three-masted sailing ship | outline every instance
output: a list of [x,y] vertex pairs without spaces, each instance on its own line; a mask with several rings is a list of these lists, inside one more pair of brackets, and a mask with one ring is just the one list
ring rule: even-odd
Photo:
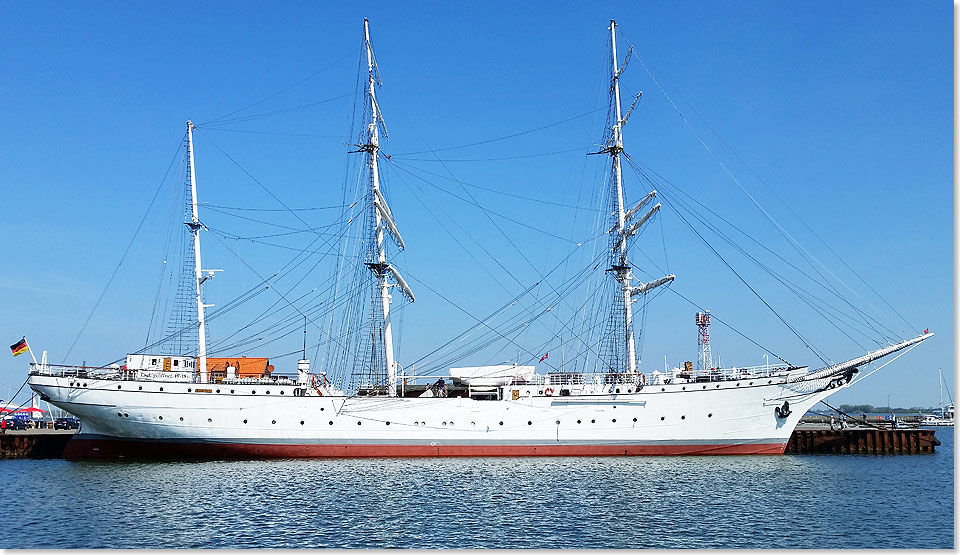
[[325,381],[323,372],[314,373],[304,355],[292,377],[276,377],[264,368],[255,371],[227,362],[213,372],[206,356],[202,284],[212,274],[201,270],[200,237],[191,123],[186,124],[191,196],[196,310],[199,356],[128,355],[123,368],[98,370],[34,364],[27,382],[43,399],[82,418],[82,428],[66,449],[67,458],[166,457],[334,457],[781,454],[801,416],[815,404],[852,383],[859,367],[932,337],[927,333],[840,363],[818,368],[772,365],[744,368],[681,368],[649,375],[638,370],[632,309],[634,298],[675,279],[673,274],[643,284],[634,275],[627,251],[631,240],[661,207],[653,190],[634,206],[626,206],[621,166],[625,117],[621,112],[616,23],[611,21],[611,110],[614,114],[603,152],[611,157],[611,214],[605,275],[615,282],[610,311],[612,354],[598,373],[537,372],[534,366],[507,365],[452,368],[449,375],[467,388],[456,396],[438,388],[407,396],[394,350],[391,298],[395,291],[413,301],[414,293],[388,256],[387,243],[405,246],[393,214],[381,190],[379,170],[381,116],[375,88],[377,70],[365,20],[367,139],[358,149],[366,158],[368,219],[366,267],[375,282],[370,336],[374,354],[363,360],[387,377],[382,385],[345,392]]

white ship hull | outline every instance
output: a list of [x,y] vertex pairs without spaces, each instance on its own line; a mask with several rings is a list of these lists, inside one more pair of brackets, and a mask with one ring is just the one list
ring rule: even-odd
[[[309,395],[298,398],[293,385],[193,384],[31,375],[29,385],[51,403],[81,417],[82,427],[65,454],[68,458],[161,457],[327,457],[625,455],[722,454],[781,454],[801,416],[813,405],[838,389],[827,389],[827,380],[788,382],[784,376],[748,380],[647,386],[635,393],[557,396],[535,395],[514,400],[478,400],[467,397],[354,397]],[[792,411],[783,418],[776,412],[787,400]]]

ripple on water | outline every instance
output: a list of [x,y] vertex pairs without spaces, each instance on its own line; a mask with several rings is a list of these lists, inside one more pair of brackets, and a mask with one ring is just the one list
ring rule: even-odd
[[156,463],[136,462],[82,462],[13,460],[0,462],[0,492],[14,503],[0,548],[320,548],[324,547],[389,548],[945,548],[953,548],[953,431],[937,433],[943,443],[935,455],[897,456],[824,455],[757,457],[530,458],[225,461]]

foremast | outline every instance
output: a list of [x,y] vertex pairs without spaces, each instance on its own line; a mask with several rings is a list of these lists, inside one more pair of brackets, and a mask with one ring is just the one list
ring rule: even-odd
[[[369,173],[369,198],[372,205],[373,217],[370,221],[373,246],[372,260],[365,263],[374,274],[377,284],[374,296],[378,298],[383,311],[371,317],[382,319],[376,323],[382,330],[382,344],[378,346],[376,333],[372,339],[374,343],[374,352],[382,350],[387,380],[387,396],[397,396],[397,365],[394,354],[390,306],[391,300],[390,287],[398,286],[412,302],[414,298],[412,291],[396,269],[387,261],[384,232],[388,231],[401,250],[405,246],[397,228],[391,212],[380,190],[380,183],[378,163],[379,143],[379,127],[383,124],[385,139],[387,136],[386,127],[375,96],[375,86],[379,80],[379,74],[370,40],[369,21],[364,18],[364,42],[366,51],[368,71],[368,84],[366,93],[370,116],[368,127],[367,143],[360,148],[367,153],[367,162]],[[388,279],[388,275],[393,277],[396,284],[391,283]]]
[[[612,214],[614,222],[609,232],[611,236],[611,266],[607,271],[612,273],[619,285],[620,298],[615,302],[612,311],[622,311],[623,328],[612,333],[622,333],[625,347],[625,365],[618,370],[636,374],[637,366],[632,307],[634,297],[673,280],[675,276],[671,275],[637,286],[632,285],[633,273],[628,258],[628,240],[662,207],[659,203],[654,206],[639,219],[634,222],[633,217],[656,196],[656,191],[651,192],[631,209],[625,211],[621,159],[624,148],[622,130],[642,93],[638,94],[627,114],[621,115],[619,77],[625,68],[632,49],[628,53],[622,66],[619,66],[616,43],[616,22],[611,20],[610,27],[612,55],[611,76],[611,101],[615,119],[611,127],[610,142],[602,151],[610,155],[612,159],[612,169],[613,195],[616,205]],[[611,314],[612,319],[619,320],[618,314]],[[622,310],[619,305],[622,299]]]

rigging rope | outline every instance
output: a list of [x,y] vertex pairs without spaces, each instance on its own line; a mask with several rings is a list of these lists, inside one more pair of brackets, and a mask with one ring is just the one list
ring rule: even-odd
[[180,152],[183,147],[183,138],[180,143],[164,174],[156,191],[124,251],[119,262],[113,271],[105,286],[76,336],[62,359],[61,364],[68,358],[105,295],[117,274],[149,214],[154,204],[162,189],[170,170],[177,159]]
[[603,110],[608,107],[601,107],[589,111],[560,121],[528,130],[496,138],[455,146],[394,154],[391,156],[403,156],[421,154],[433,154],[440,152],[476,146],[513,138],[540,131],[579,119]]
[[257,101],[213,119],[206,122],[200,125],[215,124],[223,119],[253,107],[273,98],[302,84],[323,72],[333,67],[354,54],[357,50],[352,50],[332,63],[311,74],[297,82],[282,89]]

